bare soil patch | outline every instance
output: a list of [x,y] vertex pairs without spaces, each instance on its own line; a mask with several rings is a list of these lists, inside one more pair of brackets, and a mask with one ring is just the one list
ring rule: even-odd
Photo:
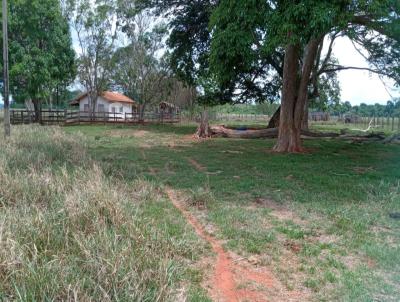
[[291,210],[285,205],[281,203],[279,203],[269,198],[258,198],[253,201],[254,206],[258,207],[262,207],[270,209],[271,211],[270,215],[271,215],[281,221],[290,220],[297,224],[301,225],[305,224],[305,221],[301,219],[298,215]]
[[185,208],[183,200],[175,190],[168,188],[166,192],[173,205],[179,210],[200,237],[208,242],[211,246],[213,251],[216,255],[213,265],[213,272],[206,283],[211,297],[214,301],[229,302],[260,301],[258,302],[271,301],[309,301],[307,293],[296,291],[290,291],[276,278],[268,267],[258,267],[250,262],[240,261],[242,259],[235,254],[226,251],[223,247],[223,243],[207,233],[205,228],[194,215]]
[[146,130],[129,130],[131,131],[123,130],[111,130],[107,132],[109,136],[116,137],[131,137],[142,138],[149,135],[150,132]]

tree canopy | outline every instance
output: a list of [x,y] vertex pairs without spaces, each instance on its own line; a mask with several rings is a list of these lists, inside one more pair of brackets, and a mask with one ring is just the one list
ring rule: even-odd
[[64,89],[74,80],[76,72],[75,63],[75,53],[72,47],[72,41],[67,18],[63,14],[59,0],[16,0],[9,3],[10,18],[9,19],[9,31],[10,81],[11,92],[15,100],[22,100],[31,99],[37,107],[41,101],[48,100],[54,93],[58,93],[61,88]]
[[[331,56],[332,45],[330,43],[326,58],[321,58],[321,50],[327,35],[332,42],[337,36],[345,36],[364,49],[365,53],[360,50],[370,65],[369,70],[392,78],[399,84],[399,59],[399,2],[391,0],[375,1],[315,1],[311,0],[297,1],[266,1],[261,3],[257,1],[237,1],[221,0],[211,19],[211,26],[213,33],[211,48],[211,68],[221,84],[226,82],[243,72],[249,72],[253,66],[258,64],[262,57],[267,58],[281,52],[285,56],[282,76],[281,109],[279,136],[275,151],[301,151],[300,131],[311,90],[318,91],[322,82],[317,80],[323,73],[328,76],[337,71],[352,68],[352,66],[341,66]],[[266,61],[267,66],[275,66],[270,62]]]

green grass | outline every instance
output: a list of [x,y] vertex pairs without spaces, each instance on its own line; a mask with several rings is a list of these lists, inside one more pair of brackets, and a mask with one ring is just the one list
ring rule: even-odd
[[199,285],[198,271],[190,265],[208,250],[187,225],[184,219],[152,182],[141,179],[122,181],[104,173],[86,152],[86,137],[77,135],[67,135],[57,128],[27,127],[13,127],[12,139],[0,142],[0,177],[2,184],[0,190],[0,301],[62,301],[66,300],[119,301],[175,301],[181,293],[199,299],[206,295]]
[[[251,140],[215,139],[198,142],[188,139],[194,131],[193,124],[183,126],[89,127],[84,126],[67,128],[67,132],[76,133],[81,132],[87,137],[90,153],[103,167],[105,173],[126,180],[132,180],[143,177],[160,185],[169,185],[176,189],[189,191],[205,188],[210,191],[215,200],[207,206],[207,214],[203,218],[204,222],[215,226],[218,230],[215,235],[226,242],[226,247],[242,255],[256,255],[273,267],[276,274],[291,288],[309,287],[313,292],[316,300],[371,301],[375,299],[393,301],[400,298],[398,283],[400,276],[400,260],[399,239],[400,222],[389,217],[390,212],[400,212],[400,146],[373,143],[356,144],[338,140],[311,140],[304,143],[311,152],[306,154],[275,154],[270,152],[273,145],[273,140]],[[254,200],[259,199],[271,199],[282,205],[292,214],[288,217],[277,217],[267,208],[255,205]],[[296,263],[295,267],[285,268],[283,264],[286,259],[281,255],[283,250],[291,252],[288,245],[299,245],[299,251],[290,255]],[[198,171],[187,159],[193,159],[207,170]]]
[[0,179],[4,185],[0,190],[0,242],[3,247],[0,252],[0,300],[66,300],[76,295],[81,299],[155,301],[157,296],[164,301],[173,301],[182,293],[190,301],[209,301],[200,286],[207,272],[199,270],[196,263],[209,254],[209,250],[166,199],[163,189],[166,185],[186,193],[188,206],[203,223],[212,226],[213,235],[222,240],[226,248],[244,257],[255,257],[260,265],[267,266],[289,290],[309,291],[314,301],[398,301],[400,297],[400,221],[389,217],[389,213],[400,212],[400,146],[375,143],[354,144],[346,141],[321,139],[306,141],[304,146],[312,152],[304,154],[276,154],[271,152],[274,140],[238,140],[221,138],[197,142],[190,137],[195,129],[193,124],[183,125],[119,126],[75,126],[59,129],[16,127],[12,142],[1,142]]

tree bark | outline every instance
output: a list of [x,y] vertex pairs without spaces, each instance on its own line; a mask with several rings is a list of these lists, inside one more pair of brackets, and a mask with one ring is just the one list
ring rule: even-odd
[[196,136],[199,138],[207,138],[211,136],[211,132],[209,124],[208,112],[206,108],[205,107],[203,111],[201,114],[200,124],[199,125],[196,132]]
[[307,99],[304,106],[304,111],[302,123],[302,129],[304,130],[308,130],[309,128],[309,99]]
[[[278,138],[278,128],[251,129],[245,130],[240,130],[224,127],[226,126],[211,126],[210,129],[212,136],[220,137],[233,138],[249,139],[266,138]],[[330,138],[339,137],[339,134],[335,132],[313,132],[306,130],[301,130],[301,135],[310,138]]]
[[41,104],[39,100],[33,100],[33,103],[35,115],[35,119],[34,121],[38,123],[41,123]]
[[299,71],[300,53],[300,46],[297,44],[291,44],[287,45],[285,52],[284,68],[283,73],[283,82],[280,119],[278,140],[274,148],[275,152],[289,152],[294,153],[303,151],[301,140],[301,131],[304,114],[304,108],[306,104],[308,95],[308,89],[311,72],[314,66],[320,39],[312,38],[307,44],[304,53],[302,69]]
[[96,92],[90,92],[88,93],[89,105],[89,114],[90,120],[94,120],[96,109],[98,97],[99,94]]
[[140,123],[144,123],[145,121],[145,115],[146,103],[142,103],[144,104],[139,105],[139,121]]
[[278,139],[273,151],[280,152],[296,152],[300,151],[300,134],[294,126],[294,118],[295,106],[297,98],[297,82],[299,58],[299,46],[290,44],[286,47],[283,74],[283,83],[281,105]]
[[281,108],[280,106],[273,115],[270,120],[268,124],[267,128],[279,128],[279,124]]

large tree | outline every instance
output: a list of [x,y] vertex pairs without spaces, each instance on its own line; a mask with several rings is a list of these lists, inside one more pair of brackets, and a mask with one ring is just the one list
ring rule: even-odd
[[88,94],[89,104],[91,112],[95,112],[99,95],[107,89],[111,84],[111,76],[112,72],[111,65],[118,35],[119,24],[116,20],[116,1],[112,0],[98,0],[94,2],[90,0],[69,0],[66,10],[70,12],[70,18],[72,27],[76,33],[78,44],[78,71],[79,79]]
[[324,73],[331,74],[337,71],[352,68],[360,68],[353,66],[341,66],[331,57],[332,43],[328,46],[328,52],[325,58],[321,58],[321,50],[328,35],[332,42],[338,36],[346,36],[366,50],[365,57],[371,66],[368,70],[399,80],[399,4],[397,0],[361,1],[285,1],[287,0],[262,2],[253,0],[237,1],[221,0],[212,17],[213,40],[211,61],[213,69],[220,82],[228,81],[242,71],[247,72],[260,60],[258,53],[267,58],[281,51],[284,56],[282,74],[281,108],[280,112],[279,135],[275,150],[279,152],[302,152],[300,133],[305,116],[305,110],[310,95],[318,94],[318,78]]
[[37,119],[39,119],[39,113],[42,102],[49,99],[56,91],[68,86],[75,77],[75,55],[72,45],[72,41],[67,18],[63,15],[59,0],[16,0],[10,2],[9,7],[10,12],[9,25],[10,78],[11,82],[10,86],[13,97],[18,101],[32,100],[34,105]]
[[[148,7],[155,8],[157,12],[164,13],[169,21],[171,32],[168,42],[172,55],[171,65],[174,71],[182,80],[198,87],[199,91],[198,103],[210,105],[227,103],[273,102],[278,100],[282,84],[284,51],[282,47],[268,52],[263,48],[266,29],[265,20],[268,4],[258,1],[197,1],[179,0],[175,1],[143,0],[138,3],[141,3]],[[329,81],[322,81],[320,72],[324,62],[332,60],[330,51],[325,58],[319,50],[321,68],[313,72],[314,89],[310,89],[309,97],[320,102],[325,101],[327,95],[338,95],[339,90],[335,78],[335,71],[325,76]],[[279,123],[279,109],[269,123],[269,127],[276,127]],[[332,35],[332,44],[337,35]],[[210,71],[210,62],[213,67]],[[217,50],[211,53],[211,49]],[[320,48],[322,50],[323,42]]]
[[114,85],[140,104],[139,111],[139,119],[143,121],[145,111],[148,106],[153,105],[162,101],[166,91],[169,74],[162,57],[160,58],[164,45],[163,40],[166,33],[166,28],[161,24],[155,24],[154,20],[148,14],[131,14],[129,9],[125,5],[119,8],[119,15],[123,30],[129,42],[127,46],[119,48],[113,55],[113,79]]

